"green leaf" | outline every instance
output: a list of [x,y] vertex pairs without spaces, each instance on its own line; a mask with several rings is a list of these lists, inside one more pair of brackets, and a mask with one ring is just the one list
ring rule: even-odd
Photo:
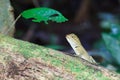
[[41,7],[39,8],[35,8],[23,11],[21,14],[22,16],[23,17],[27,19],[33,18],[32,19],[32,21],[35,22],[39,22],[43,21],[47,24],[49,23],[47,21],[51,20],[52,21],[59,23],[63,22],[68,21],[68,19],[64,17],[61,13],[55,10],[50,8]]
[[116,60],[117,64],[119,64],[120,66],[120,41],[107,34],[103,33],[102,36],[106,46],[109,51],[115,60]]

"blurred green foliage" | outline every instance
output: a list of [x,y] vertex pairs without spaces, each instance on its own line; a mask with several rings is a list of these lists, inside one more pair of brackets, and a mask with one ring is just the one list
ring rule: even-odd
[[103,14],[104,13],[100,14],[99,15],[101,20],[101,24],[100,24],[103,31],[102,32],[102,38],[99,42],[95,43],[95,44],[97,48],[97,49],[102,50],[103,50],[101,54],[100,55],[108,62],[105,64],[109,64],[108,63],[113,65],[117,70],[118,71],[120,71],[119,66],[120,68],[120,26],[119,22],[120,22],[116,15],[110,14],[105,14],[107,13]]

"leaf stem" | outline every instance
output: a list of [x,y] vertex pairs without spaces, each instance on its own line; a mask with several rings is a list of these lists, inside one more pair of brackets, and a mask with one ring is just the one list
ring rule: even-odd
[[13,28],[15,24],[21,16],[21,14],[18,15],[18,16],[13,22],[9,28],[5,33],[6,36],[12,28]]

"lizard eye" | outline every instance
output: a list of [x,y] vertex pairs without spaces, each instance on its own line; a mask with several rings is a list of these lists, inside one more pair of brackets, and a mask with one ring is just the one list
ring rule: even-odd
[[74,38],[74,36],[70,36],[73,38]]

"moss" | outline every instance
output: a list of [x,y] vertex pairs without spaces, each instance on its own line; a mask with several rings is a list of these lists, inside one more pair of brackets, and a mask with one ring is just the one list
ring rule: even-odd
[[[77,80],[110,80],[110,79],[106,77],[99,71],[93,69],[89,67],[82,64],[78,59],[70,57],[71,56],[64,55],[57,51],[49,49],[50,48],[45,48],[41,46],[40,46],[30,43],[24,41],[18,40],[8,37],[2,38],[5,36],[1,36],[3,37],[0,37],[1,41],[0,39],[0,47],[9,48],[9,50],[19,53],[21,53],[25,58],[38,57],[45,61],[47,64],[47,62],[52,64],[52,66],[54,66],[62,68],[71,73],[74,75],[75,75],[76,79]],[[3,59],[1,59],[1,57],[0,58],[2,61]],[[4,55],[0,55],[0,56],[2,56]],[[60,80],[62,79],[57,79]]]

